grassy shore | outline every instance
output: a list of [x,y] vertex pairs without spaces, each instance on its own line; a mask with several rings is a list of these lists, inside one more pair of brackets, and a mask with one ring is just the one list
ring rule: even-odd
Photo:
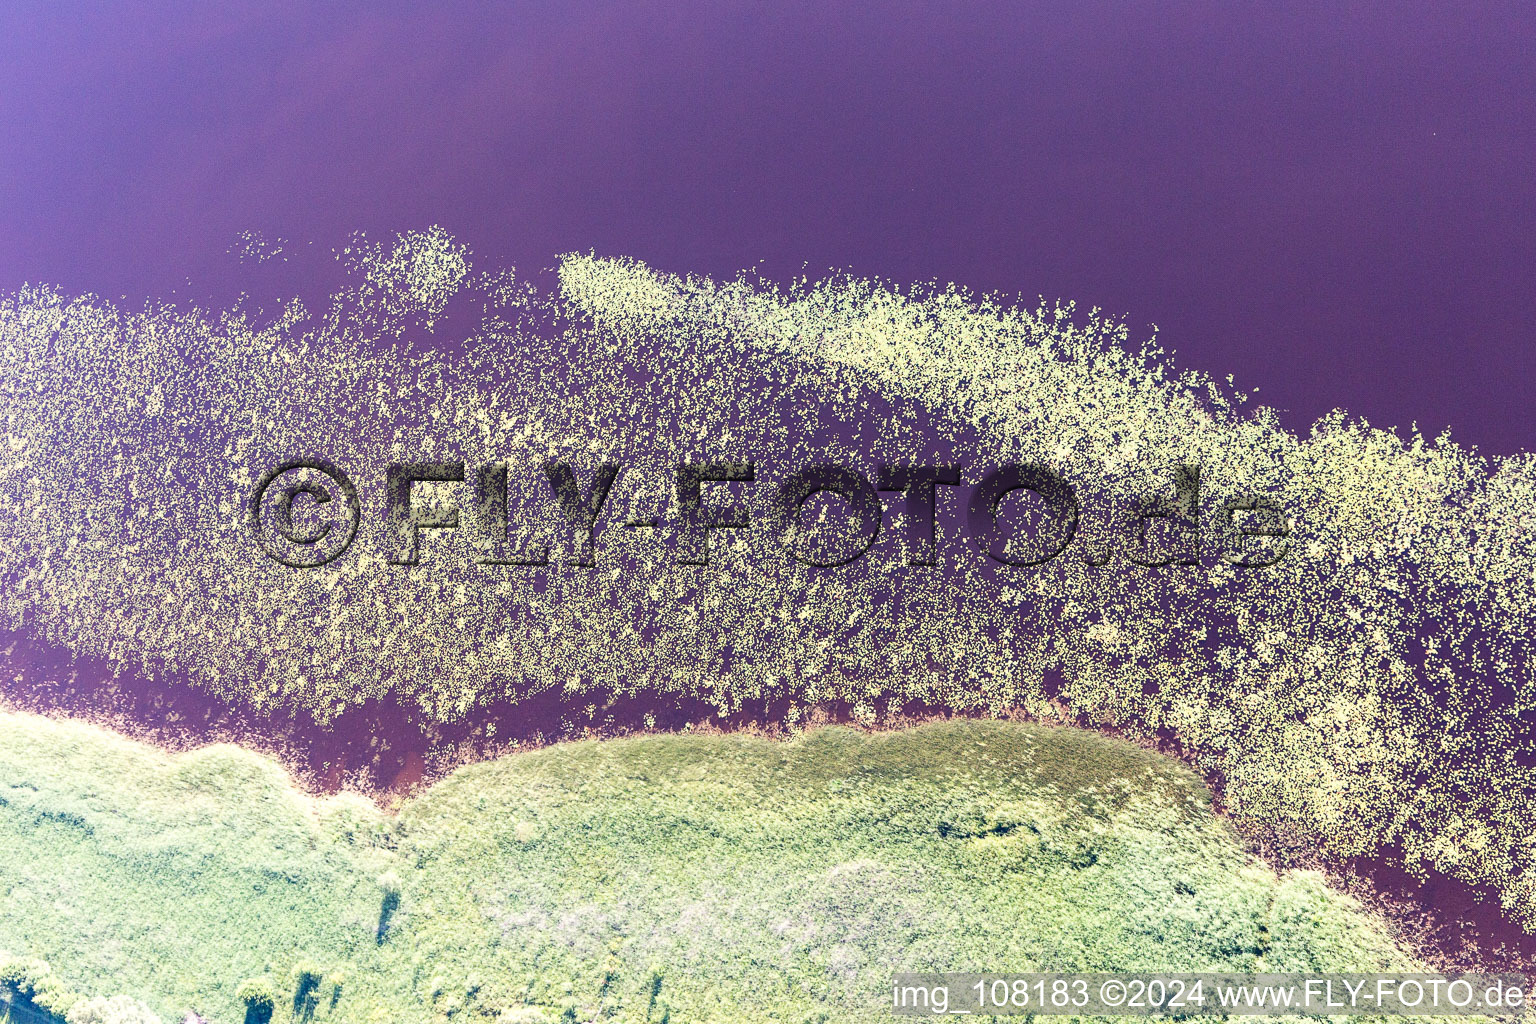
[[743,735],[676,735],[563,744],[462,769],[388,815],[357,797],[315,798],[297,791],[274,763],[225,745],[174,757],[83,724],[0,714],[0,950],[46,960],[59,983],[80,996],[132,996],[169,1021],[192,1009],[220,1024],[247,1020],[248,996],[269,984],[276,1020],[383,1021],[849,1021],[885,1019],[881,998],[894,970],[1369,969],[1410,966],[1380,923],[1310,872],[1278,875],[1242,852],[1197,779],[1174,761],[1091,733],[980,721],[937,724],[885,735],[828,727],[784,743]]

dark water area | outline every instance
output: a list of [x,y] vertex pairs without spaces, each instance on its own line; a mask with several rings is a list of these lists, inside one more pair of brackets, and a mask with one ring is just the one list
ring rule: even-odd
[[[227,304],[249,291],[252,305],[329,293],[337,250],[360,228],[376,239],[438,222],[485,258],[533,272],[568,250],[637,256],[664,270],[728,275],[755,265],[774,280],[837,267],[905,282],[931,279],[1106,307],[1145,337],[1153,323],[1182,364],[1253,387],[1297,429],[1339,405],[1382,425],[1443,429],[1494,454],[1536,449],[1536,426],[1526,414],[1536,362],[1528,336],[1536,315],[1536,20],[1521,2],[1321,4],[1056,2],[956,9],[907,2],[875,9],[804,4],[518,5],[147,4],[117,13],[25,0],[0,10],[0,288],[47,280],[69,292]],[[231,255],[241,231],[257,232],[284,251],[260,266]]]

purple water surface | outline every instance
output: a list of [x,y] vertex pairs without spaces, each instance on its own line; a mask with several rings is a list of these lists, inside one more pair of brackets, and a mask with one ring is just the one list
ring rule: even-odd
[[[486,258],[537,268],[567,249],[633,255],[664,269],[728,275],[754,264],[775,278],[836,267],[906,281],[930,278],[1099,306],[1127,315],[1138,337],[1154,322],[1182,363],[1253,386],[1297,428],[1339,404],[1382,425],[1443,429],[1494,454],[1536,448],[1536,419],[1527,414],[1536,364],[1536,14],[1527,3],[1153,3],[1086,0],[1013,5],[740,3],[308,4],[281,2],[106,6],[18,0],[0,7],[0,290],[41,279],[72,291],[227,302],[238,295],[324,294],[331,250],[357,228],[377,236],[438,222]],[[244,229],[287,240],[292,262],[242,266],[227,252]]]

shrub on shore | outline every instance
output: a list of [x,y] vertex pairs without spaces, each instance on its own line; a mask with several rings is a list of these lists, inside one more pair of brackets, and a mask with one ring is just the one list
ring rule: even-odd
[[0,990],[68,1024],[162,1024],[161,1018],[147,1005],[127,995],[86,997],[72,990],[44,960],[16,956],[0,951]]
[[276,987],[271,977],[261,976],[243,980],[235,990],[235,998],[245,1006],[247,1012],[246,1023],[256,1022],[263,1024],[273,1016],[277,1003]]

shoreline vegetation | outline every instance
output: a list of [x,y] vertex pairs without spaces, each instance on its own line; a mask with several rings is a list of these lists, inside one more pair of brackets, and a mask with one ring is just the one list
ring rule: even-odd
[[1274,871],[1242,850],[1198,779],[1175,760],[1089,732],[1002,722],[956,721],[879,734],[830,725],[781,742],[744,734],[664,735],[567,742],[465,767],[401,802],[392,816],[358,795],[306,796],[273,761],[223,743],[173,755],[87,724],[0,712],[0,842],[29,853],[0,867],[11,990],[62,1012],[114,999],[125,1023],[145,1007],[172,1024],[190,1010],[218,1024],[243,1019],[364,1021],[449,1019],[551,1024],[561,1019],[630,1021],[877,1020],[889,1013],[880,1002],[891,969],[950,970],[982,962],[1005,969],[1413,970],[1424,964],[1394,944],[1384,923],[1311,870]]
[[[395,814],[401,803],[465,767],[565,742],[656,735],[743,735],[785,742],[814,729],[837,726],[878,734],[953,721],[975,721],[935,708],[915,708],[898,717],[873,723],[858,720],[850,708],[826,708],[787,729],[769,708],[721,718],[704,702],[662,708],[652,700],[609,706],[583,718],[561,703],[511,705],[457,729],[392,707],[371,718],[363,711],[323,727],[302,716],[264,716],[224,703],[194,688],[156,680],[138,671],[116,671],[98,659],[80,658],[22,633],[0,634],[0,713],[20,712],[88,723],[176,756],[217,744],[230,744],[281,764],[294,788],[315,798],[350,793],[365,797],[387,814]],[[1200,777],[1211,796],[1212,811],[1230,823],[1245,849],[1279,871],[1300,868],[1322,872],[1335,889],[1348,894],[1388,921],[1398,944],[1438,970],[1536,972],[1536,939],[1501,911],[1495,895],[1439,873],[1415,879],[1389,858],[1332,861],[1305,842],[1256,830],[1225,808],[1220,778],[1210,777],[1179,744],[1125,732],[1074,717],[1059,704],[1050,718],[1006,712],[999,721],[1091,732],[1173,758]]]
[[[314,767],[322,789],[383,769],[401,790],[534,728],[528,746],[579,733],[665,732],[704,722],[790,731],[830,716],[868,727],[933,717],[1056,720],[1176,751],[1215,786],[1231,824],[1279,863],[1309,858],[1412,888],[1471,923],[1480,957],[1525,956],[1536,912],[1536,455],[1487,457],[1444,436],[1381,429],[1341,411],[1291,432],[1246,389],[1174,366],[1153,338],[1135,346],[1124,323],[1065,304],[1033,306],[935,283],[902,290],[875,280],[722,281],[661,273],[635,260],[566,253],[546,288],[502,268],[474,269],[467,248],[436,227],[377,242],[358,235],[337,254],[349,282],[322,307],[204,309],[152,303],[139,310],[30,285],[0,299],[0,578],[0,621],[121,675],[95,712],[107,723],[130,715],[112,701],[133,692],[144,730],[168,738],[222,728]],[[660,531],[612,527],[672,516],[669,498],[644,486],[706,453],[772,469],[826,461],[853,467],[1046,464],[1077,488],[1085,514],[1076,553],[1027,568],[959,554],[953,530],[939,537],[935,566],[908,564],[910,511],[892,494],[887,535],[856,563],[823,569],[780,557],[762,530],[718,538],[708,566],[682,565]],[[422,565],[387,564],[383,507],[363,507],[355,550],[317,570],[295,570],[260,556],[244,513],[256,480],[295,453],[320,455],[360,480],[382,481],[401,459],[509,465],[507,502],[554,545],[545,567],[479,565],[461,531],[425,531]],[[1241,495],[1268,495],[1286,510],[1290,553],[1262,571],[1182,562],[1170,546],[1213,524],[1200,516]],[[647,469],[615,481],[595,567],[533,468],[551,458],[573,468],[579,487],[602,461]],[[36,687],[7,683],[15,703],[90,713],[70,671],[40,655]],[[1170,528],[1149,538],[1097,514],[1161,492]],[[811,545],[847,535],[825,494],[799,524]],[[472,496],[446,482],[422,486],[421,501],[464,509]],[[1181,507],[1173,470],[1200,467],[1199,507]],[[1473,905],[1479,893],[1497,905],[1497,921]]]

